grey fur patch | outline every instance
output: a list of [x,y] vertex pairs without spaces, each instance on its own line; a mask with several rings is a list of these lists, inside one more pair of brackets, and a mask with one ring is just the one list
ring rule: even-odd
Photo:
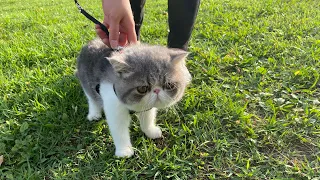
[[96,92],[95,87],[102,82],[106,81],[114,84],[115,90],[118,97],[123,103],[131,105],[139,103],[146,94],[142,95],[135,89],[140,86],[160,87],[164,87],[165,83],[173,83],[177,84],[177,89],[169,91],[162,89],[171,100],[175,102],[181,98],[187,85],[191,80],[191,76],[185,65],[185,59],[188,53],[186,51],[170,49],[166,47],[142,44],[138,45],[133,45],[125,48],[120,52],[114,52],[105,45],[99,39],[95,39],[83,47],[77,60],[77,75],[85,92],[94,99],[101,102],[100,95]]

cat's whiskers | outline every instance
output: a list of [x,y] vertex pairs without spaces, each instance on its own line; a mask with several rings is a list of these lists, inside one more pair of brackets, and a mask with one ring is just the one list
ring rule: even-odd
[[[169,73],[167,71],[164,75],[165,80],[166,78]],[[170,78],[169,79],[170,81]]]
[[163,95],[159,98],[163,98],[166,102],[174,102],[174,99],[171,97],[164,91],[165,92],[161,94]]
[[[142,107],[144,108],[141,108],[147,110],[149,107],[150,109],[150,107],[152,103],[149,99],[147,102],[146,100],[146,104],[145,102]],[[147,117],[147,113],[145,112],[140,112],[140,117],[142,121],[145,121]]]
[[[177,114],[179,118],[179,111],[183,116],[183,113],[180,109],[178,105],[179,104],[174,103],[170,108],[171,109],[176,113],[174,114]],[[168,100],[172,102],[174,101],[174,99],[165,93],[164,92],[164,97],[162,98],[166,99],[170,99]]]

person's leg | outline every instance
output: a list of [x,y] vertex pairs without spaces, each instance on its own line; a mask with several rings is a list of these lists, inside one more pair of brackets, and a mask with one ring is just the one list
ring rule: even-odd
[[131,8],[133,13],[135,24],[135,28],[137,36],[137,40],[140,40],[140,29],[142,25],[144,14],[144,10],[143,8],[145,4],[146,0],[130,0]]
[[200,2],[200,0],[168,0],[168,4],[169,24],[169,28],[170,30],[168,38],[168,47],[173,48],[179,48],[185,50],[189,49],[188,48],[188,44],[193,28],[195,20],[197,15]]

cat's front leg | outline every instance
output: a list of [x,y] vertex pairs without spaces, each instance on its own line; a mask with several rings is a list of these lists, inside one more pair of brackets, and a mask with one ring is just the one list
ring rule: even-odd
[[113,87],[112,84],[106,83],[101,83],[101,96],[103,100],[103,106],[108,124],[116,149],[115,155],[119,157],[129,157],[133,155],[134,153],[130,140],[129,127],[131,119],[128,109],[120,102],[114,93]]
[[156,126],[155,122],[156,118],[156,113],[157,109],[156,108],[152,108],[151,110],[143,112],[141,112],[138,114],[138,118],[140,122],[140,126],[142,131],[150,138],[154,139],[162,137],[162,132],[159,126]]
[[130,123],[131,119],[129,113],[127,109],[121,109],[120,107],[112,109],[110,106],[105,108],[106,118],[107,116],[107,122],[109,126],[109,129],[111,133],[116,149],[115,155],[119,157],[129,157],[133,155],[134,153],[130,139],[129,128]]

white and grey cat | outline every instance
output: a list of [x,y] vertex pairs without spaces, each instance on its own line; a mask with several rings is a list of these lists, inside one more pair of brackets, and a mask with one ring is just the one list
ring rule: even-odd
[[181,50],[171,49],[160,46],[146,45],[142,44],[129,46],[118,52],[113,51],[106,46],[100,39],[91,40],[87,45],[83,47],[77,60],[77,72],[76,74],[80,81],[85,94],[88,100],[89,107],[88,120],[95,120],[101,118],[102,108],[104,110],[109,127],[116,149],[115,155],[121,157],[129,157],[134,154],[129,133],[129,127],[131,119],[129,111],[135,111],[140,122],[141,130],[151,139],[162,137],[162,132],[155,122],[157,109],[171,106],[181,99],[184,93],[185,88],[191,80],[191,76],[185,65],[185,59],[189,53]]

